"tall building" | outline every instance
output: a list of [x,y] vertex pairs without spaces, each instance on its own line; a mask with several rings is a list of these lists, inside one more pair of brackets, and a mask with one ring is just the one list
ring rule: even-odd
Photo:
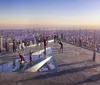
[[3,36],[0,36],[0,53],[3,49]]

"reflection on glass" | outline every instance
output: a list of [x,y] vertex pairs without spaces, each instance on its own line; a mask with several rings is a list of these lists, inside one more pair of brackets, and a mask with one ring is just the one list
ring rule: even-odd
[[15,65],[15,60],[13,60],[13,69],[15,69],[16,63]]

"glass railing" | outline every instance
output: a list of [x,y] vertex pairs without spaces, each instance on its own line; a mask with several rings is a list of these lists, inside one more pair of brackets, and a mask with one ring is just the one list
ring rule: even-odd
[[[4,58],[0,59],[0,72],[37,72],[38,70],[38,72],[45,71],[52,71],[50,70],[54,71],[58,71],[59,68],[58,67],[56,63],[56,60],[52,53],[52,49],[49,47],[47,48],[46,49],[46,55],[47,55],[45,59],[44,54],[44,50],[41,50],[32,54],[32,61],[30,64],[30,56],[29,55],[25,55],[24,58],[26,62],[27,63],[21,64],[20,63],[20,59],[8,58]],[[33,71],[30,71],[30,69],[33,69]],[[36,68],[38,69],[35,71],[34,70]],[[51,57],[50,59],[48,58]]]

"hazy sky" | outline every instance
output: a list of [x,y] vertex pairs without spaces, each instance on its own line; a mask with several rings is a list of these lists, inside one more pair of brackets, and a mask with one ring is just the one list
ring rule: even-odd
[[74,25],[79,26],[100,26],[100,0],[0,0],[0,26],[70,26]]

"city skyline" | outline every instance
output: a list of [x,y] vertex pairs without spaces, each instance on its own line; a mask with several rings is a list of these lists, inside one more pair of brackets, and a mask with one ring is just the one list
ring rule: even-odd
[[90,27],[99,28],[100,26],[99,22],[100,22],[100,4],[100,0],[0,0],[0,27],[64,27],[68,26],[71,27]]

